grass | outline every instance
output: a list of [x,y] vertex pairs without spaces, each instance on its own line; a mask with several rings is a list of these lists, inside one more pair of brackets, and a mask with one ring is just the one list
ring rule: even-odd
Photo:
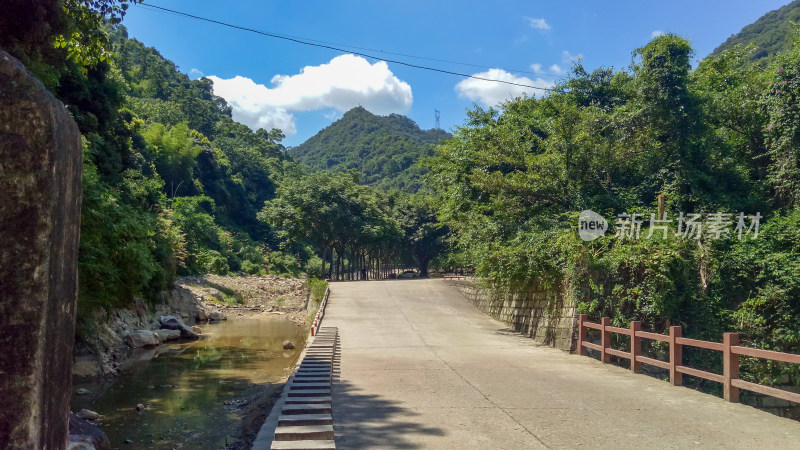
[[244,300],[241,294],[223,285],[216,283],[210,281],[206,279],[205,282],[207,286],[212,287],[218,290],[222,293],[223,297],[225,303],[232,306],[239,304],[244,304]]
[[328,282],[315,278],[310,278],[307,283],[311,298],[315,302],[320,302],[324,296],[325,293],[328,286]]

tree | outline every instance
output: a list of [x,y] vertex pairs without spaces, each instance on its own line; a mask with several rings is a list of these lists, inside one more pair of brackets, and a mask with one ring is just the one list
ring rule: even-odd
[[410,195],[401,198],[395,207],[397,217],[404,234],[404,240],[416,260],[421,276],[426,277],[428,273],[430,262],[447,248],[447,243],[445,239],[449,231],[448,227],[438,221],[436,214],[437,210],[432,198],[415,195]]

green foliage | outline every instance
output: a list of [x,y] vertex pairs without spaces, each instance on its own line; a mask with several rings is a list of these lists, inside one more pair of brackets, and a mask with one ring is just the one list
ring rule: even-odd
[[448,227],[444,226],[436,217],[437,208],[432,199],[421,195],[412,195],[399,198],[394,207],[394,213],[403,232],[404,240],[417,262],[420,270],[420,276],[427,276],[430,262],[448,248],[446,238],[449,232]]
[[401,115],[375,116],[362,107],[356,107],[344,114],[344,116],[302,144],[291,149],[289,153],[299,161],[316,170],[346,171],[355,170],[362,174],[361,182],[383,189],[396,189],[408,192],[415,192],[420,186],[419,178],[423,171],[415,165],[416,161],[423,157],[431,156],[435,145],[451,136],[447,132],[435,129],[423,131],[413,121]]
[[800,21],[800,1],[796,0],[780,8],[769,12],[753,23],[744,27],[740,32],[730,37],[722,44],[713,51],[712,55],[717,55],[734,48],[738,45],[746,46],[754,43],[757,49],[749,57],[755,61],[777,54],[791,48],[791,23]]
[[[728,305],[732,310],[733,319],[747,341],[755,347],[800,354],[800,279],[797,275],[800,271],[800,209],[795,208],[773,218],[761,228],[759,238],[731,242],[724,253],[720,252],[717,257],[719,283],[715,283],[713,294]],[[762,360],[746,359],[745,363],[751,376],[762,382],[774,382],[780,379],[780,374],[789,373],[796,381],[800,373],[797,367],[780,367]]]
[[105,20],[113,24],[120,23],[130,4],[134,4],[142,0],[61,0],[64,16],[68,19],[69,27],[68,32],[55,36],[54,44],[55,48],[64,48],[67,52],[67,58],[85,67],[92,67],[111,58],[111,46],[107,35],[102,25]]
[[308,287],[310,295],[311,300],[315,302],[320,302],[323,298],[328,287],[328,282],[313,277],[308,280]]
[[768,72],[771,76],[763,95],[763,106],[769,119],[766,128],[765,144],[767,148],[767,155],[772,163],[768,170],[768,175],[780,203],[795,206],[800,205],[800,29],[796,28],[793,33],[795,39],[791,50],[778,56],[768,67]]
[[[360,185],[358,174],[354,172],[347,173],[323,171],[311,174],[280,184],[277,198],[266,203],[258,217],[276,231],[279,238],[285,241],[284,247],[297,247],[310,246],[324,260],[331,256],[331,268],[336,267],[334,276],[338,278],[340,267],[350,273],[372,269],[381,264],[385,267],[397,263],[415,263],[423,275],[427,274],[429,263],[446,248],[444,238],[449,230],[436,221],[434,204],[418,194],[413,195],[391,192],[387,194],[369,186]],[[325,277],[325,263],[309,257],[307,268],[315,269],[312,273]],[[288,264],[276,258],[274,252],[269,259],[281,261],[281,267],[291,270]]]
[[[718,341],[724,331],[739,330],[749,346],[800,352],[800,286],[797,281],[800,226],[797,204],[800,197],[800,110],[796,102],[800,52],[794,47],[763,65],[750,62],[752,48],[738,48],[707,58],[693,71],[690,66],[691,48],[683,38],[664,34],[634,53],[634,63],[625,71],[598,69],[590,74],[577,64],[571,77],[546,97],[514,100],[496,109],[474,108],[465,124],[424,163],[429,170],[424,180],[438,196],[438,216],[452,231],[456,251],[449,256],[472,266],[497,288],[523,295],[532,291],[563,292],[594,319],[608,315],[617,327],[639,319],[647,329],[662,332],[675,323],[683,325],[687,336]],[[766,216],[759,238],[685,239],[675,236],[648,238],[648,216],[655,211],[658,194],[664,194],[673,232],[678,213],[742,212]],[[607,218],[612,225],[609,235],[592,242],[581,242],[575,232],[578,212],[589,208]],[[746,359],[746,378],[775,382],[783,375],[798,376],[795,370]],[[640,239],[613,237],[615,218],[622,213],[642,213],[644,221]],[[696,367],[718,368],[720,361],[697,352],[686,356]]]
[[94,312],[126,306],[136,296],[154,303],[179,274],[247,272],[260,274],[271,267],[268,259],[270,230],[256,218],[256,212],[275,195],[276,182],[299,172],[298,165],[284,154],[281,131],[252,130],[231,120],[231,108],[219,97],[214,96],[210,79],[191,80],[153,49],[127,37],[125,29],[117,24],[131,0],[68,0],[54,8],[42,2],[10,3],[0,15],[0,22],[18,21],[0,32],[1,41],[39,75],[73,115],[84,138],[84,199],[79,261],[80,271],[79,319],[85,332]]
[[126,304],[137,295],[152,295],[168,286],[174,278],[176,268],[180,263],[183,240],[170,221],[156,212],[138,206],[149,203],[148,197],[158,197],[158,186],[132,173],[125,174],[124,183],[113,188],[101,182],[97,169],[85,152],[83,168],[83,196],[79,266],[81,283],[79,309],[85,316],[98,307],[109,308]]

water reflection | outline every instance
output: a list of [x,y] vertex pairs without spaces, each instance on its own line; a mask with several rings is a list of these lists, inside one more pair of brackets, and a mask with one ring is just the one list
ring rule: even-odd
[[[280,380],[293,365],[305,338],[304,330],[287,320],[236,319],[226,322],[201,326],[204,336],[200,341],[167,345],[138,351],[131,360],[130,366],[111,383],[75,383],[74,388],[84,387],[93,392],[90,396],[73,396],[72,409],[76,411],[86,407],[104,416],[100,421],[114,448],[222,448],[237,433],[240,418],[236,409],[243,403],[237,399],[252,397],[262,392],[265,384]],[[296,350],[284,350],[282,344],[288,338],[296,343]],[[137,403],[145,406],[144,411],[136,411]]]

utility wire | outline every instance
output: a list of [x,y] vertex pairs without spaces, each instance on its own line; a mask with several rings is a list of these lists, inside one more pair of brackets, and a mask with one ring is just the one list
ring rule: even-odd
[[[435,58],[414,55],[364,47],[321,40],[279,33],[268,32],[278,36],[303,40],[305,41],[331,45],[353,49],[411,58],[458,65],[486,69],[491,69],[495,67],[471,63]],[[506,68],[505,71],[509,72],[541,76],[553,77],[557,78],[562,76],[557,74],[539,72],[517,69],[510,69]],[[162,7],[162,12],[177,15],[183,15],[179,13],[176,14],[171,11],[164,11]],[[155,6],[142,3],[140,6],[158,8]]]
[[[493,79],[432,67],[415,64],[402,61],[382,58],[365,53],[349,50],[332,45],[321,43],[315,43],[310,40],[272,33],[241,26],[195,15],[154,5],[141,3],[140,5],[145,7],[159,10],[194,19],[212,23],[240,30],[254,33],[269,37],[285,40],[304,45],[311,46],[333,50],[339,52],[350,53],[375,60],[381,60],[414,68],[442,73],[484,81],[495,82],[522,87],[547,91],[555,91],[557,89],[529,85],[502,80]],[[442,63],[447,61],[440,60]],[[478,67],[486,67],[480,66],[474,65]]]

